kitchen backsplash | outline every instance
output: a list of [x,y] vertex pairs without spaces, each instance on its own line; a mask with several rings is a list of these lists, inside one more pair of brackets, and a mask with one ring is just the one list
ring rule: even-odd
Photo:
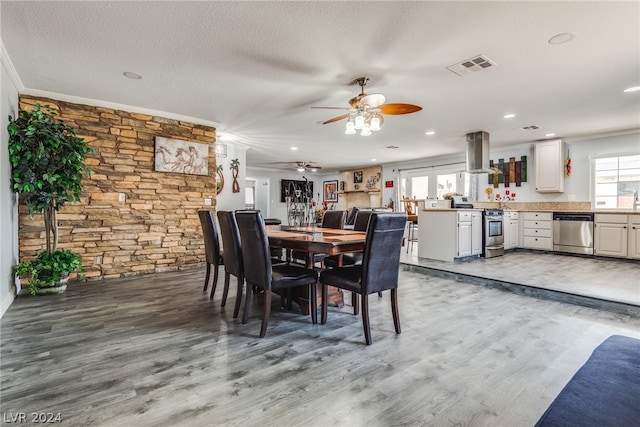
[[532,210],[533,211],[592,211],[591,201],[586,201],[540,202],[523,202],[511,201],[504,204],[497,202],[489,202],[477,201],[473,203],[475,208],[481,208],[485,209],[490,208],[501,208],[522,211]]

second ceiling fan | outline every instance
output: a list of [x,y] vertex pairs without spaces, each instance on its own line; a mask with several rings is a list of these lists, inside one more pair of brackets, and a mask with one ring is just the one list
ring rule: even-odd
[[349,100],[350,108],[346,107],[313,107],[311,108],[330,109],[342,109],[349,110],[348,113],[332,118],[321,124],[327,124],[342,120],[347,119],[346,129],[345,134],[355,134],[357,129],[361,131],[361,135],[366,136],[370,135],[372,131],[379,131],[384,121],[383,114],[390,115],[399,115],[413,113],[421,110],[423,108],[416,105],[401,103],[391,103],[385,104],[385,96],[379,93],[371,94],[364,93],[364,89],[370,79],[367,77],[361,77],[353,81],[361,87],[361,93],[355,97]]

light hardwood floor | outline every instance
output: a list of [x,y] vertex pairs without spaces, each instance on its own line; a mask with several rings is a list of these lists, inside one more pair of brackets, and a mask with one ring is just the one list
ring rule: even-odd
[[64,296],[18,297],[1,320],[0,388],[2,414],[59,412],[65,426],[451,426],[531,426],[599,343],[612,334],[640,337],[640,318],[524,296],[402,270],[399,293],[402,334],[394,334],[388,293],[370,298],[373,345],[365,347],[360,318],[351,315],[351,307],[331,308],[327,325],[312,325],[308,316],[283,311],[276,296],[266,338],[259,340],[260,298],[254,298],[254,309],[247,326],[232,318],[234,290],[223,310],[220,305],[222,279],[213,302],[201,292],[204,268],[123,279],[73,284]]

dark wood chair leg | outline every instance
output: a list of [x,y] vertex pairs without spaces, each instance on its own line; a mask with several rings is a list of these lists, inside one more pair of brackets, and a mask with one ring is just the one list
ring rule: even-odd
[[210,270],[211,264],[207,262],[206,265],[206,272],[203,290],[203,292],[206,292],[208,287],[208,284],[210,276]]
[[264,307],[263,316],[260,334],[260,338],[263,338],[265,335],[268,322],[270,316],[271,304],[271,291],[265,288],[264,295]]
[[352,292],[352,302],[354,316],[359,314],[359,301],[358,294],[354,292]]
[[230,279],[230,273],[225,273],[225,283],[224,283],[222,299],[221,303],[221,307],[225,307],[228,294]]
[[380,297],[384,296],[382,295],[382,291],[379,291],[378,294],[379,298]]
[[327,320],[328,308],[328,285],[322,284],[321,293],[321,307],[322,305],[321,312],[321,324],[326,324]]
[[289,289],[286,289],[286,308],[288,311],[292,311],[292,304],[293,300],[292,296],[292,292],[291,288],[287,288]]
[[216,264],[214,266],[214,272],[212,284],[212,288],[210,296],[210,300],[212,300],[214,296],[215,291],[217,286],[219,271],[219,266],[220,265]]
[[245,301],[245,307],[243,315],[242,324],[246,324],[247,323],[250,310],[250,307],[253,293],[252,290],[254,285],[253,285],[248,282],[247,283],[247,289]]
[[313,324],[317,324],[317,287],[315,282],[310,285],[310,295],[311,297],[309,301],[310,303],[310,307],[312,322]]
[[369,320],[368,299],[368,295],[364,294],[361,296],[362,302],[362,319],[366,345],[371,345],[372,342],[371,337],[370,324]]
[[396,333],[399,334],[401,333],[398,305],[397,288],[395,289],[391,289],[391,298],[392,312],[394,323]]
[[237,293],[236,300],[234,308],[233,318],[237,318],[240,310],[243,293],[244,283],[244,277],[245,276],[241,275],[237,278]]

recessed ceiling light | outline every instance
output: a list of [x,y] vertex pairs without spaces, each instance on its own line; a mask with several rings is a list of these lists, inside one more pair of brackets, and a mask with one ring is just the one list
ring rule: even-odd
[[291,149],[290,150],[294,151],[298,150],[298,147],[297,146],[293,146],[289,148]]
[[624,90],[624,92],[633,92],[640,91],[640,86],[634,86],[636,87],[631,87]]
[[548,43],[552,45],[557,45],[569,42],[575,38],[575,34],[567,32],[568,33],[561,33],[556,35],[552,37],[548,40]]
[[516,115],[512,113],[508,113],[510,114],[505,114],[503,117],[506,119],[514,118]]
[[378,160],[374,158],[370,160],[373,162],[376,162]]
[[429,136],[436,134],[435,133],[437,132],[433,131],[428,131],[424,133]]
[[128,78],[130,79],[139,80],[137,79],[142,79],[142,76],[136,73],[126,71],[128,72],[123,72],[123,75]]
[[545,137],[553,137],[557,134],[553,133],[549,133],[545,134]]

